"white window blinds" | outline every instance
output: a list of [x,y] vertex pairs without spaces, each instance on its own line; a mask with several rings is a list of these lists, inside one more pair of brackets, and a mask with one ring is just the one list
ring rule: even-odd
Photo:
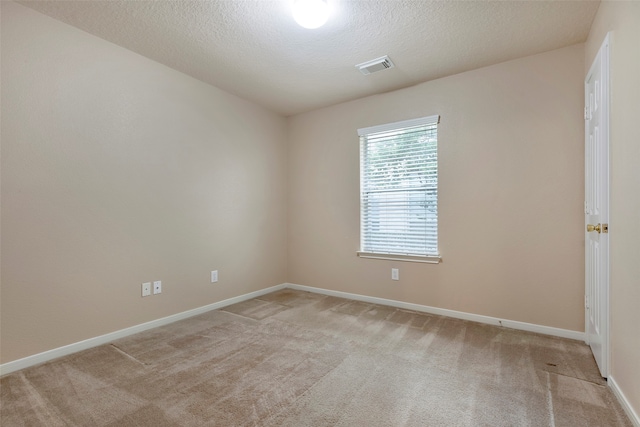
[[360,137],[361,211],[361,253],[406,255],[411,256],[438,256],[437,189],[438,185],[437,160],[437,129],[439,115],[362,129],[357,130]]

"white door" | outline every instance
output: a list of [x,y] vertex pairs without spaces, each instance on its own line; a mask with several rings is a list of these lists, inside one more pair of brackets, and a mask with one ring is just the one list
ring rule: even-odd
[[592,350],[602,376],[607,378],[608,372],[609,281],[609,134],[609,36],[607,35],[585,79],[585,231],[585,279],[586,284],[585,295],[586,339]]

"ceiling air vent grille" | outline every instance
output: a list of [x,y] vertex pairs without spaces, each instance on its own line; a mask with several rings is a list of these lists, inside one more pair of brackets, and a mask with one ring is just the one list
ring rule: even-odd
[[372,60],[356,65],[356,68],[358,68],[362,74],[366,75],[394,67],[393,63],[388,56],[385,56]]

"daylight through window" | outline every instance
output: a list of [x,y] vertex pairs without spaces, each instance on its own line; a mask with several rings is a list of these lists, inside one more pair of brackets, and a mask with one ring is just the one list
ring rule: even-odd
[[439,261],[438,244],[438,211],[437,202],[438,180],[437,128],[439,116],[422,118],[357,130],[360,137],[361,212],[361,241],[360,256],[400,258],[404,256],[420,261],[423,256],[427,262]]

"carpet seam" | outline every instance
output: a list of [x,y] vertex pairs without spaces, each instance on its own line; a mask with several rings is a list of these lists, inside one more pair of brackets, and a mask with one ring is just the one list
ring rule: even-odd
[[116,351],[128,358],[132,360],[145,367],[150,366],[152,365],[147,363],[146,363],[136,358],[114,344],[112,343],[108,345],[112,347],[116,350]]
[[541,371],[545,372],[551,375],[551,374],[564,377],[573,379],[595,385],[601,387],[606,387],[606,384],[600,384],[596,382],[585,379],[580,378],[573,376],[555,372],[549,371],[545,369],[541,369]]

